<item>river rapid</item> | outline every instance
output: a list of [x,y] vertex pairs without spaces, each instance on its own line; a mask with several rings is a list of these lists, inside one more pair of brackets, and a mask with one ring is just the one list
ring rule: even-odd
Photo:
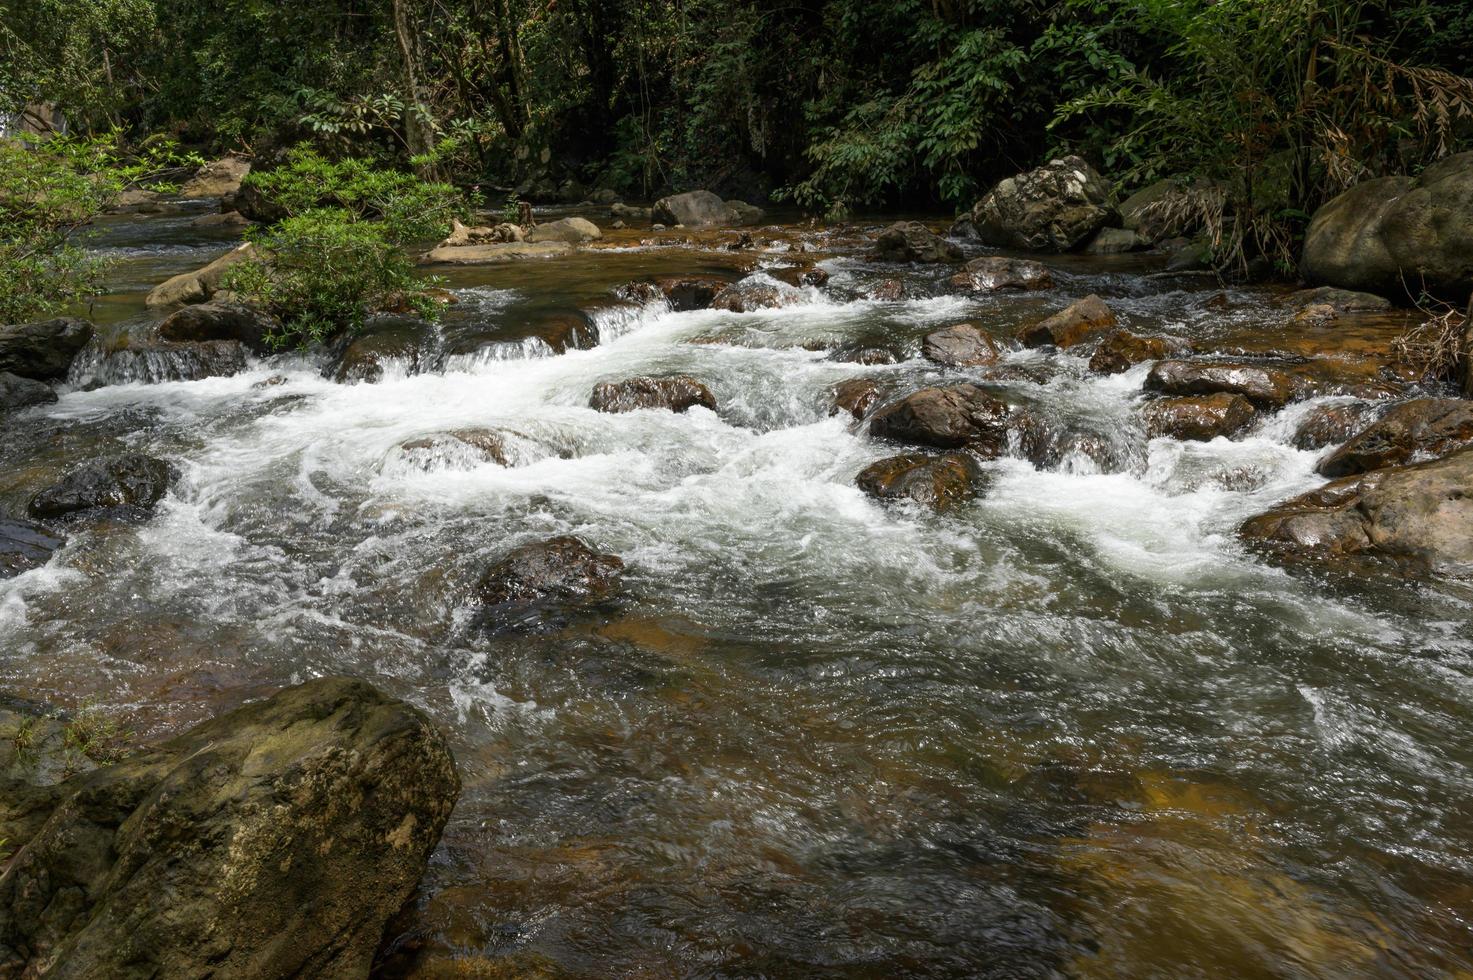
[[[1055,289],[970,298],[945,293],[946,269],[873,265],[862,256],[876,225],[830,232],[794,224],[758,232],[755,252],[626,235],[566,258],[443,271],[456,295],[436,356],[370,384],[334,384],[310,356],[275,357],[228,378],[98,386],[9,419],[0,449],[0,510],[21,513],[28,495],[85,458],[129,448],[175,461],[183,478],[148,521],[80,524],[52,563],[0,584],[0,689],[72,708],[91,703],[152,739],[292,682],[334,672],[360,676],[426,710],[449,735],[466,787],[413,906],[390,927],[380,976],[714,977],[1049,976],[1449,976],[1473,969],[1473,669],[1469,592],[1459,583],[1275,566],[1247,552],[1234,535],[1243,519],[1323,482],[1290,436],[1313,401],[1295,404],[1234,441],[1147,440],[1138,416],[1146,365],[1102,378],[1071,352],[1014,351],[985,386],[1050,420],[1056,443],[1042,467],[1016,455],[985,465],[993,480],[983,498],[944,515],[872,501],[853,485],[861,468],[894,452],[830,409],[835,383],[868,375],[897,392],[976,376],[920,359],[922,334],[969,318],[1004,335],[1091,292],[1104,297],[1128,329],[1225,349],[1296,349],[1270,289],[1227,289],[1205,275],[1166,276],[1154,257],[1051,258]],[[490,633],[475,626],[469,588],[483,569],[518,544],[570,533],[626,561],[626,595],[614,612],[528,633]],[[141,297],[154,283],[219,255],[225,242],[190,227],[187,214],[109,220],[93,244],[121,260],[93,316],[111,331],[148,330]],[[800,245],[832,278],[793,306],[744,314],[614,304],[612,289],[643,276],[750,272],[789,261]],[[693,375],[711,387],[718,411],[595,413],[587,404],[597,382],[668,372]],[[515,431],[512,466],[401,448],[417,436],[482,425]],[[591,311],[599,343],[555,356],[524,324],[578,308]],[[900,363],[867,366],[833,359],[833,349],[879,340],[900,349]],[[911,299],[864,299],[867,285],[898,275]],[[456,340],[469,328],[506,339],[469,350]]]

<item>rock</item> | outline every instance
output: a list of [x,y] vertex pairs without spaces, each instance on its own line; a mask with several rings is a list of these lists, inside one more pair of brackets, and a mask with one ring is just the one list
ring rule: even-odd
[[55,403],[58,399],[56,392],[46,383],[27,378],[23,378],[8,372],[0,372],[0,412],[13,411],[41,404]]
[[620,194],[615,190],[611,188],[598,188],[590,192],[588,199],[588,203],[596,205],[611,205],[620,201]]
[[[1132,194],[1120,205],[1121,223],[1124,228],[1137,233],[1144,242],[1152,244],[1175,238],[1189,238],[1202,230],[1202,210],[1191,206],[1191,190],[1185,182],[1177,178],[1164,178]],[[1197,191],[1210,190],[1212,185],[1198,184]]]
[[381,314],[369,318],[360,334],[349,341],[336,361],[327,371],[337,383],[368,382],[378,382],[390,366],[401,366],[410,374],[419,368],[419,354],[431,327],[415,317]]
[[1331,287],[1318,287],[1294,292],[1283,298],[1283,304],[1292,308],[1301,310],[1319,306],[1327,306],[1337,314],[1388,311],[1392,308],[1390,301],[1381,296]]
[[1463,450],[1441,459],[1406,467],[1387,467],[1344,478],[1286,502],[1244,523],[1239,534],[1250,545],[1287,556],[1341,558],[1361,556],[1402,561],[1440,573],[1466,576],[1473,572],[1473,496],[1467,489],[1473,482],[1473,451]]
[[66,539],[37,524],[26,521],[0,519],[0,579],[6,579],[46,564],[54,553],[66,544]]
[[[492,463],[505,467],[513,465],[514,454],[509,450],[508,433],[501,430],[486,428],[462,428],[410,439],[400,443],[399,448],[402,453],[423,463],[446,462]],[[516,438],[525,438],[513,433]]]
[[911,453],[883,459],[872,464],[858,474],[856,484],[864,493],[883,501],[909,500],[939,512],[949,511],[975,496],[982,481],[982,475],[975,459],[970,454],[958,452],[939,456]]
[[1149,247],[1150,243],[1133,230],[1121,228],[1102,228],[1084,247],[1083,251],[1087,254],[1119,254],[1142,250]]
[[535,259],[552,258],[568,254],[573,251],[573,246],[565,242],[545,241],[541,242],[507,242],[462,246],[441,246],[423,254],[420,259],[422,264],[481,265]]
[[620,300],[642,306],[664,296],[659,286],[651,281],[641,281],[635,280],[614,288],[613,294]]
[[325,678],[308,682],[206,722],[169,741],[45,790],[55,802],[48,818],[20,848],[0,882],[0,940],[8,975],[64,977],[366,977],[388,920],[411,896],[459,793],[460,782],[444,739],[420,711],[352,678]]
[[987,256],[970,261],[950,281],[951,287],[965,292],[984,293],[1005,289],[1034,290],[1050,288],[1054,284],[1049,270],[1042,264],[1033,260],[1009,258],[1000,256]]
[[904,357],[896,347],[880,342],[870,342],[861,340],[844,344],[834,349],[829,355],[829,361],[844,363],[853,363],[872,366],[899,363]]
[[1165,359],[1171,352],[1171,346],[1164,339],[1139,337],[1124,330],[1115,330],[1102,341],[1092,356],[1088,366],[1092,371],[1105,375],[1123,373],[1136,364],[1148,361]]
[[621,219],[615,219],[610,226],[615,230],[624,230],[629,226]]
[[830,279],[830,273],[822,268],[796,266],[764,270],[769,275],[778,280],[797,287],[813,287],[818,288],[827,285]]
[[964,255],[959,247],[934,233],[919,221],[897,221],[878,235],[868,258],[874,261],[940,263],[960,262]]
[[717,406],[714,396],[702,382],[687,376],[656,377],[638,377],[616,382],[601,382],[594,387],[589,406],[600,412],[619,413],[643,409],[664,409],[680,413],[698,405],[715,412]]
[[246,369],[248,358],[245,346],[236,341],[205,341],[184,343],[160,342],[133,342],[118,348],[97,352],[95,356],[83,353],[74,366],[68,381],[74,386],[88,389],[110,385],[134,383],[151,384],[195,381],[211,377],[229,377]]
[[1091,294],[1020,333],[1019,339],[1025,346],[1030,348],[1050,345],[1061,348],[1071,347],[1090,339],[1098,333],[1115,326],[1117,320],[1112,310],[1096,295]]
[[1365,472],[1383,467],[1442,457],[1473,444],[1473,401],[1449,398],[1422,398],[1396,405],[1320,463],[1316,470],[1323,476],[1336,478]]
[[58,483],[37,493],[29,502],[28,513],[33,518],[50,519],[93,508],[133,508],[151,510],[179,476],[179,471],[172,463],[140,453],[128,453],[122,455],[92,460],[72,470]]
[[1168,257],[1165,268],[1169,272],[1190,272],[1211,270],[1213,266],[1213,252],[1210,245],[1204,242],[1192,242],[1173,250]]
[[205,303],[185,307],[171,314],[159,326],[158,335],[162,340],[176,342],[237,341],[256,353],[266,353],[270,348],[268,337],[281,329],[281,324],[274,317],[251,305],[215,299]]
[[486,571],[475,586],[474,597],[482,609],[482,623],[489,619],[500,625],[526,619],[528,614],[544,616],[550,609],[582,611],[608,603],[619,594],[624,563],[617,556],[597,553],[577,537],[562,536],[521,546],[512,551]]
[[1361,402],[1346,404],[1317,406],[1308,412],[1298,426],[1291,442],[1299,450],[1318,450],[1328,446],[1345,442],[1354,433],[1373,421],[1378,411],[1377,407]]
[[757,276],[744,279],[723,288],[711,301],[710,308],[740,313],[790,306],[802,302],[803,294],[796,288],[766,276]]
[[[282,220],[288,216],[287,210],[279,203],[268,198],[252,180],[243,180],[236,192],[222,196],[221,203],[221,210],[236,210],[248,219],[263,224],[271,224]],[[324,200],[318,204],[326,204]]]
[[228,231],[241,231],[247,228],[254,226],[254,222],[234,210],[220,213],[202,215],[193,219],[189,222],[190,226],[195,228]]
[[527,236],[522,227],[507,221],[493,226],[467,226],[452,216],[450,234],[438,244],[440,248],[455,248],[482,244],[513,243],[524,241]]
[[924,337],[922,343],[922,355],[927,359],[939,364],[956,367],[996,363],[1001,358],[1001,351],[993,338],[972,323],[961,323],[931,332]]
[[1464,398],[1473,398],[1473,297],[1471,297],[1458,342],[1458,356],[1455,371]]
[[854,378],[839,383],[833,387],[833,402],[830,415],[846,412],[856,420],[862,420],[880,399],[881,393],[879,384],[870,378]]
[[615,203],[610,208],[610,217],[628,222],[647,221],[651,219],[652,209],[640,207],[619,203]]
[[140,188],[130,188],[122,191],[113,200],[107,211],[118,214],[157,214],[170,209],[168,198],[159,192]]
[[49,320],[0,327],[0,371],[39,381],[61,380],[67,376],[73,358],[92,338],[95,329],[89,321],[73,317],[61,317]]
[[1473,291],[1473,151],[1444,158],[1425,169],[1419,177],[1387,177],[1361,182],[1325,204],[1314,214],[1305,238],[1301,271],[1307,282],[1389,295],[1418,295],[1423,291],[1460,303]]
[[1331,304],[1314,304],[1300,307],[1290,321],[1292,326],[1313,328],[1325,326],[1337,319],[1339,314]]
[[1050,162],[1032,171],[1001,181],[975,207],[965,220],[983,241],[993,245],[1039,251],[1061,252],[1073,250],[1086,242],[1115,218],[1110,202],[1111,186],[1086,162],[1075,155]]
[[900,442],[946,449],[969,447],[986,456],[998,456],[1006,446],[1006,423],[1009,409],[1006,404],[975,385],[961,384],[947,387],[934,387],[922,389],[882,408],[871,417],[869,428],[870,435]]
[[866,291],[865,295],[868,299],[881,302],[897,302],[905,298],[906,290],[904,285],[900,280],[891,278],[883,280],[870,286]]
[[744,225],[759,224],[765,217],[765,212],[762,208],[740,200],[734,200],[725,202],[731,217],[732,224]]
[[238,157],[229,156],[203,166],[180,189],[180,197],[193,199],[218,197],[222,198],[236,194],[239,190],[243,179],[251,171],[251,163]]
[[174,276],[150,291],[145,301],[148,306],[155,307],[176,304],[192,304],[208,301],[221,287],[221,283],[227,272],[234,266],[257,258],[257,253],[253,244],[247,242],[236,247],[198,270]]
[[1298,390],[1293,378],[1282,371],[1243,364],[1202,363],[1179,360],[1167,360],[1156,364],[1146,378],[1145,389],[1171,395],[1207,395],[1221,393],[1242,394],[1259,409],[1280,409],[1295,397]]
[[535,243],[546,242],[561,242],[577,244],[602,238],[602,233],[594,223],[582,217],[566,217],[559,220],[535,226],[525,237],[526,241]]
[[1256,412],[1251,402],[1240,394],[1215,394],[1213,395],[1154,399],[1146,403],[1143,412],[1148,438],[1167,436],[1180,440],[1209,441],[1218,437],[1233,437],[1253,422]]
[[665,278],[657,281],[656,286],[666,299],[673,311],[682,312],[709,308],[716,297],[729,285],[727,281],[715,278],[682,277],[678,278]]
[[651,215],[654,222],[669,225],[682,225],[692,228],[731,224],[735,222],[733,213],[719,196],[707,190],[697,190],[662,198],[655,203]]

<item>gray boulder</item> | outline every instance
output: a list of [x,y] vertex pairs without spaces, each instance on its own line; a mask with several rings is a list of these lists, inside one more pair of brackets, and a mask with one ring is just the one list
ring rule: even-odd
[[252,243],[245,243],[234,248],[200,269],[174,276],[152,289],[146,297],[146,305],[153,307],[181,304],[201,303],[210,299],[221,287],[221,283],[227,272],[234,266],[254,259],[258,256]]
[[959,224],[957,231],[971,230],[986,244],[1038,251],[1065,252],[1082,246],[1117,216],[1110,203],[1111,187],[1085,160],[1071,155],[998,183]]
[[40,404],[52,403],[58,400],[58,396],[50,386],[42,382],[22,377],[6,372],[0,372],[0,412],[17,410]]
[[884,230],[876,239],[870,254],[872,260],[894,262],[939,263],[961,262],[964,255],[958,246],[933,232],[919,221],[897,221]]
[[602,235],[601,230],[592,222],[582,217],[567,217],[555,221],[535,226],[527,234],[525,240],[532,243],[551,242],[562,242],[574,244],[600,239]]
[[73,359],[93,336],[94,328],[90,322],[76,317],[61,317],[49,320],[0,327],[0,371],[40,381],[60,380],[66,377]]
[[98,508],[133,508],[150,511],[164,495],[179,476],[178,470],[172,463],[140,453],[129,453],[90,461],[73,469],[60,481],[34,495],[28,505],[29,516],[39,519],[59,518],[75,512]]
[[239,157],[229,156],[202,166],[190,180],[186,181],[180,189],[180,196],[188,199],[211,198],[222,198],[236,194],[239,190],[243,179],[251,171],[251,163]]

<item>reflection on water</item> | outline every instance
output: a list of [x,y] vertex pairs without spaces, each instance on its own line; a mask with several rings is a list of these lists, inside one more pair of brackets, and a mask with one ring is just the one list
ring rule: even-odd
[[[1468,912],[1473,894],[1473,676],[1466,597],[1453,585],[1290,575],[1245,555],[1232,534],[1241,519],[1314,484],[1315,454],[1292,449],[1293,415],[1265,421],[1238,442],[1147,441],[1135,418],[1144,368],[1101,379],[1076,356],[1019,351],[983,383],[1063,432],[1044,468],[1005,458],[985,499],[941,517],[877,505],[853,487],[854,474],[888,452],[828,414],[833,384],[867,374],[900,389],[972,376],[918,360],[921,335],[964,318],[1001,333],[1092,291],[1106,297],[1128,327],[1231,348],[1271,341],[1285,315],[1263,294],[1150,275],[1144,259],[1060,260],[1056,290],[964,300],[935,294],[944,270],[905,270],[914,300],[864,300],[865,285],[895,273],[862,261],[857,241],[803,235],[833,279],[828,294],[782,310],[737,314],[612,306],[611,288],[651,274],[742,274],[768,257],[689,247],[638,248],[446,273],[461,299],[441,330],[446,357],[432,371],[372,385],[333,385],[309,358],[257,363],[229,378],[76,391],[14,425],[0,451],[0,503],[9,512],[73,461],[127,445],[176,459],[185,479],[147,524],[82,528],[53,565],[0,585],[0,687],[70,705],[93,696],[153,736],[291,682],[331,671],[361,675],[425,708],[450,732],[467,787],[415,905],[396,925],[383,976],[1432,975],[1473,968]],[[468,587],[487,563],[523,541],[566,532],[625,558],[630,595],[612,617],[534,636],[485,636],[468,627]],[[128,252],[106,319],[137,317],[146,288],[220,249],[168,216],[112,227],[107,247]],[[585,407],[596,382],[666,371],[696,375],[716,394],[719,412],[598,414]],[[413,456],[403,443],[474,427],[511,430],[520,442],[510,469],[463,454]],[[552,357],[546,324],[582,310],[599,343]],[[830,348],[879,337],[906,355],[901,364],[866,366],[830,360]]]

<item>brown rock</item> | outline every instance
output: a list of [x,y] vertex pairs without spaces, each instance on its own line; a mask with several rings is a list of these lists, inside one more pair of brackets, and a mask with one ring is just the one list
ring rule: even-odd
[[959,291],[977,293],[985,293],[1006,289],[1029,290],[1047,289],[1053,286],[1053,280],[1047,267],[1037,261],[996,256],[986,256],[968,262],[961,271],[950,279],[951,286]]
[[740,313],[783,307],[802,302],[802,293],[793,286],[763,277],[759,279],[744,279],[723,288],[711,301],[710,308]]
[[887,228],[878,236],[869,257],[878,261],[936,263],[960,262],[964,255],[958,246],[933,232],[919,221],[898,221]]
[[833,403],[830,413],[848,412],[855,420],[862,420],[879,400],[881,395],[878,383],[868,378],[854,378],[839,383],[833,387]]
[[1280,409],[1297,395],[1298,389],[1292,375],[1274,369],[1242,364],[1193,362],[1181,360],[1167,360],[1156,364],[1146,378],[1145,389],[1171,395],[1241,394],[1262,409]]
[[873,463],[858,474],[856,484],[865,493],[883,501],[910,500],[939,512],[950,510],[975,496],[982,482],[982,475],[974,457],[967,453],[951,453],[940,456],[911,453],[888,458]]
[[1018,337],[1026,347],[1038,347],[1050,345],[1062,348],[1072,347],[1115,325],[1117,321],[1113,311],[1096,295],[1091,294],[1067,307],[1058,313],[1024,330]]
[[924,337],[922,344],[922,353],[924,357],[936,363],[948,366],[973,366],[995,363],[1001,356],[1001,351],[992,338],[972,323],[962,323],[936,330]]
[[256,259],[257,254],[253,244],[247,242],[231,250],[198,270],[174,276],[150,291],[145,300],[147,306],[165,306],[176,303],[198,303],[208,301],[221,287],[221,283],[227,273],[233,266]]
[[1316,471],[1327,477],[1343,477],[1384,467],[1445,456],[1473,444],[1473,402],[1461,399],[1427,398],[1402,403],[1391,408],[1380,419],[1352,438],[1320,464]]
[[717,295],[727,287],[727,281],[710,277],[680,277],[659,279],[656,284],[673,311],[679,312],[704,309],[709,308]]
[[1009,406],[975,385],[962,384],[948,387],[935,387],[922,389],[882,408],[870,420],[869,433],[875,437],[945,449],[970,447],[984,455],[997,456],[1006,447]]
[[1375,406],[1361,402],[1340,405],[1321,405],[1309,411],[1299,425],[1291,442],[1299,450],[1316,450],[1346,441],[1350,436],[1373,420],[1378,410]]
[[1122,330],[1116,330],[1107,336],[1100,344],[1092,356],[1088,366],[1093,372],[1107,375],[1121,373],[1138,363],[1166,358],[1170,352],[1170,347],[1166,341],[1160,338],[1144,338]]
[[714,396],[702,382],[687,376],[658,377],[638,377],[616,382],[602,382],[596,385],[590,400],[590,407],[605,413],[618,413],[644,409],[666,409],[680,414],[697,405],[715,411],[717,406]]
[[1181,440],[1209,441],[1220,436],[1230,437],[1239,433],[1255,420],[1256,412],[1251,402],[1241,395],[1229,394],[1155,399],[1146,404],[1143,411],[1148,437],[1153,438],[1168,436]]
[[517,547],[486,571],[475,586],[475,598],[483,607],[527,607],[551,604],[564,608],[594,606],[608,601],[619,593],[624,562],[616,556],[597,553],[577,537],[562,536]]
[[903,284],[899,279],[885,279],[870,286],[866,292],[866,297],[872,300],[884,302],[897,302],[905,297],[905,289]]

